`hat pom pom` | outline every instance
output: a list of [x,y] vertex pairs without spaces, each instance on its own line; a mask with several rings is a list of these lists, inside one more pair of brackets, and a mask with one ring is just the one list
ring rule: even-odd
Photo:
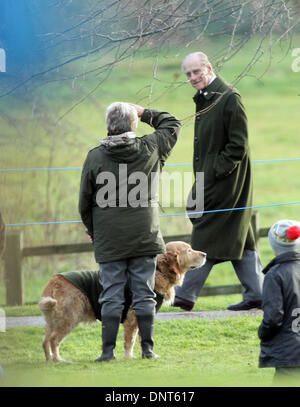
[[300,236],[300,227],[298,226],[291,226],[287,231],[287,235],[288,239],[293,240],[297,240]]

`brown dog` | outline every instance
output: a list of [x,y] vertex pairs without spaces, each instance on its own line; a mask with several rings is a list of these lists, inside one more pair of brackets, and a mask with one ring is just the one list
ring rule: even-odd
[[[88,323],[95,322],[100,312],[96,308],[98,304],[92,303],[85,293],[87,292],[80,286],[75,287],[68,279],[71,274],[76,272],[54,275],[44,290],[39,306],[46,320],[46,324],[45,335],[43,341],[43,347],[47,361],[63,361],[59,355],[59,347],[64,338],[81,322]],[[167,253],[158,255],[157,260],[157,267],[155,277],[155,290],[157,297],[163,299],[156,309],[157,311],[163,301],[166,305],[173,303],[175,292],[174,287],[182,285],[185,273],[190,269],[203,266],[206,260],[206,254],[202,252],[193,250],[189,244],[177,241],[179,242],[171,242],[166,245]],[[124,353],[126,358],[133,357],[133,349],[138,329],[137,321],[135,315],[135,311],[130,308],[130,302],[127,309],[123,314],[124,330]],[[95,290],[98,298],[102,288],[98,280],[98,272],[83,272],[85,285],[87,280],[90,287]]]

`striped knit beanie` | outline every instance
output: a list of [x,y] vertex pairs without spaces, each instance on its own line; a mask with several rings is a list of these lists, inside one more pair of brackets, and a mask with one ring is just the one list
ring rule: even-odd
[[268,235],[270,244],[272,248],[275,253],[279,254],[290,251],[297,251],[298,247],[300,244],[300,222],[295,221],[291,220],[280,220],[273,225],[270,229]]

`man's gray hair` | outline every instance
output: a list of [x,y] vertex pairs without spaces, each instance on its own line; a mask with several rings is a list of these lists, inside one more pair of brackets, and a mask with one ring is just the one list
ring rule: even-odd
[[109,135],[116,135],[131,131],[135,131],[138,125],[138,115],[136,109],[128,103],[120,102],[115,102],[108,107],[106,111],[106,124]]
[[196,56],[198,57],[201,64],[201,65],[206,66],[210,64],[210,62],[206,54],[202,52],[194,52],[189,54],[183,59],[181,67],[183,74],[184,72],[185,74],[184,65],[186,61],[189,57]]

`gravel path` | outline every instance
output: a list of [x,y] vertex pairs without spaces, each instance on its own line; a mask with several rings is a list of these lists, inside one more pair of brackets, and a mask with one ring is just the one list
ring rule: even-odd
[[205,319],[212,319],[226,317],[249,316],[258,316],[263,315],[263,311],[258,309],[252,309],[248,311],[231,311],[227,310],[213,311],[209,311],[187,312],[162,312],[157,314],[156,319],[162,321],[178,319],[192,319],[196,318]]
[[[204,319],[212,319],[226,317],[251,316],[262,316],[263,314],[262,310],[256,309],[252,309],[248,311],[230,311],[226,310],[216,311],[210,311],[188,312],[161,312],[156,315],[156,319],[162,321],[174,320],[179,319],[193,319],[197,318]],[[31,316],[29,317],[6,317],[6,328],[10,327],[25,326],[45,326],[45,319],[41,316]]]

